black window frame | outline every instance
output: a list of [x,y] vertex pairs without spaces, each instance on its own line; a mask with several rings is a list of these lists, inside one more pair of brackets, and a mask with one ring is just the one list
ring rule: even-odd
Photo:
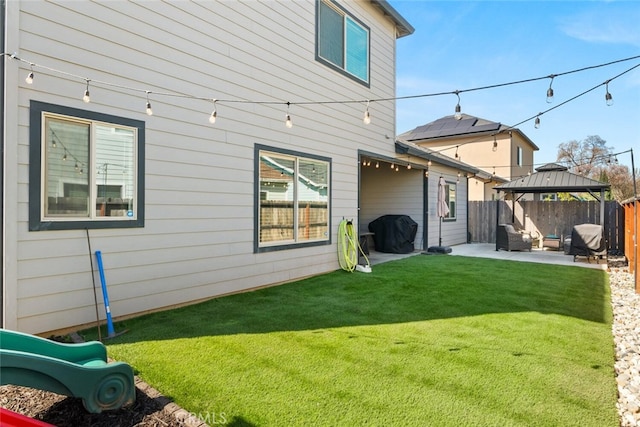
[[[333,0],[316,0],[316,14],[315,31],[316,35],[315,40],[315,59],[319,62],[357,82],[370,89],[371,75],[371,29],[361,21],[339,4]],[[346,70],[346,68],[338,65],[322,57],[319,52],[320,38],[320,8],[322,2],[329,3],[339,10],[357,24],[367,31],[367,80],[364,80]],[[346,40],[344,49],[346,50]]]
[[[446,189],[445,196],[447,204],[449,211],[443,219],[444,222],[453,222],[457,221],[457,210],[458,200],[457,182],[446,181]],[[450,195],[451,189],[452,187],[455,195],[455,199],[453,202],[450,200]],[[453,203],[453,210],[452,208],[452,204]]]
[[[254,149],[254,253],[262,253],[292,249],[331,245],[332,243],[332,204],[331,200],[332,188],[332,159],[327,157],[297,151],[259,144],[255,144]],[[272,153],[325,162],[328,164],[328,170],[327,183],[328,187],[327,194],[327,200],[328,236],[326,240],[314,240],[302,242],[290,242],[265,246],[260,246],[260,210],[261,202],[260,167],[260,154],[263,150]]]
[[[139,120],[65,106],[38,101],[30,100],[29,145],[29,231],[92,229],[108,229],[137,228],[144,227],[145,209],[145,183],[144,179],[145,175],[144,167],[145,163],[145,122]],[[136,128],[137,132],[136,174],[136,218],[112,220],[82,218],[77,220],[69,219],[62,221],[43,219],[42,210],[42,145],[43,141],[42,130],[44,124],[43,113],[48,113],[123,126]]]

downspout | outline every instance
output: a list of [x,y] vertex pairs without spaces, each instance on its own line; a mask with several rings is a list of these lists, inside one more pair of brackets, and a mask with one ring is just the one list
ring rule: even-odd
[[[4,328],[4,301],[5,255],[5,210],[4,206],[5,160],[5,122],[6,118],[5,111],[5,65],[7,60],[7,56],[3,54],[3,62],[0,68],[0,111],[2,118],[0,122],[0,206],[2,213],[0,228],[0,254],[2,257],[2,270],[0,273],[0,328]],[[0,0],[0,41],[3,51],[6,51],[6,42],[5,38],[6,30],[6,0]]]

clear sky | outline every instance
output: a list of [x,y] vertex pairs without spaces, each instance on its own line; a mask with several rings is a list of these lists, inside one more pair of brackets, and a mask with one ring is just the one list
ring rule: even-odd
[[[415,33],[397,40],[397,97],[468,89],[552,75],[640,55],[640,1],[469,1],[387,0],[415,29]],[[591,135],[599,135],[616,153],[633,148],[636,168],[640,167],[640,67],[608,83],[614,102],[613,106],[606,106],[604,85],[575,100],[542,115],[540,128],[535,130],[534,119],[517,126],[540,148],[533,156],[536,165],[555,161],[559,144],[573,140],[582,140]],[[640,63],[640,58],[608,66],[557,77],[553,79],[554,103],[546,103],[546,93],[552,79],[459,94],[462,112],[506,125],[513,126],[594,87]],[[454,113],[457,97],[451,94],[440,96],[397,101],[397,134]],[[630,154],[619,155],[620,164],[631,165]]]

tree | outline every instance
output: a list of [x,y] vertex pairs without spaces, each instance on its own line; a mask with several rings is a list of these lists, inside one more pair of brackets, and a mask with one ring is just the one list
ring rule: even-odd
[[607,182],[611,185],[611,189],[606,198],[621,201],[633,197],[633,182],[629,167],[619,164],[613,152],[613,147],[608,147],[605,140],[596,135],[588,137],[581,141],[573,140],[559,145],[557,160],[566,164],[570,171],[602,182]]

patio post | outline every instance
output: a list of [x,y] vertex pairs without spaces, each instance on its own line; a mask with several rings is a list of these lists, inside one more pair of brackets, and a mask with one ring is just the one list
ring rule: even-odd
[[498,189],[496,200],[496,215],[495,234],[494,232],[495,237],[495,241],[496,251],[499,251],[497,237],[497,231],[499,223],[500,209],[499,210],[500,204],[500,200],[499,196],[500,192]]

